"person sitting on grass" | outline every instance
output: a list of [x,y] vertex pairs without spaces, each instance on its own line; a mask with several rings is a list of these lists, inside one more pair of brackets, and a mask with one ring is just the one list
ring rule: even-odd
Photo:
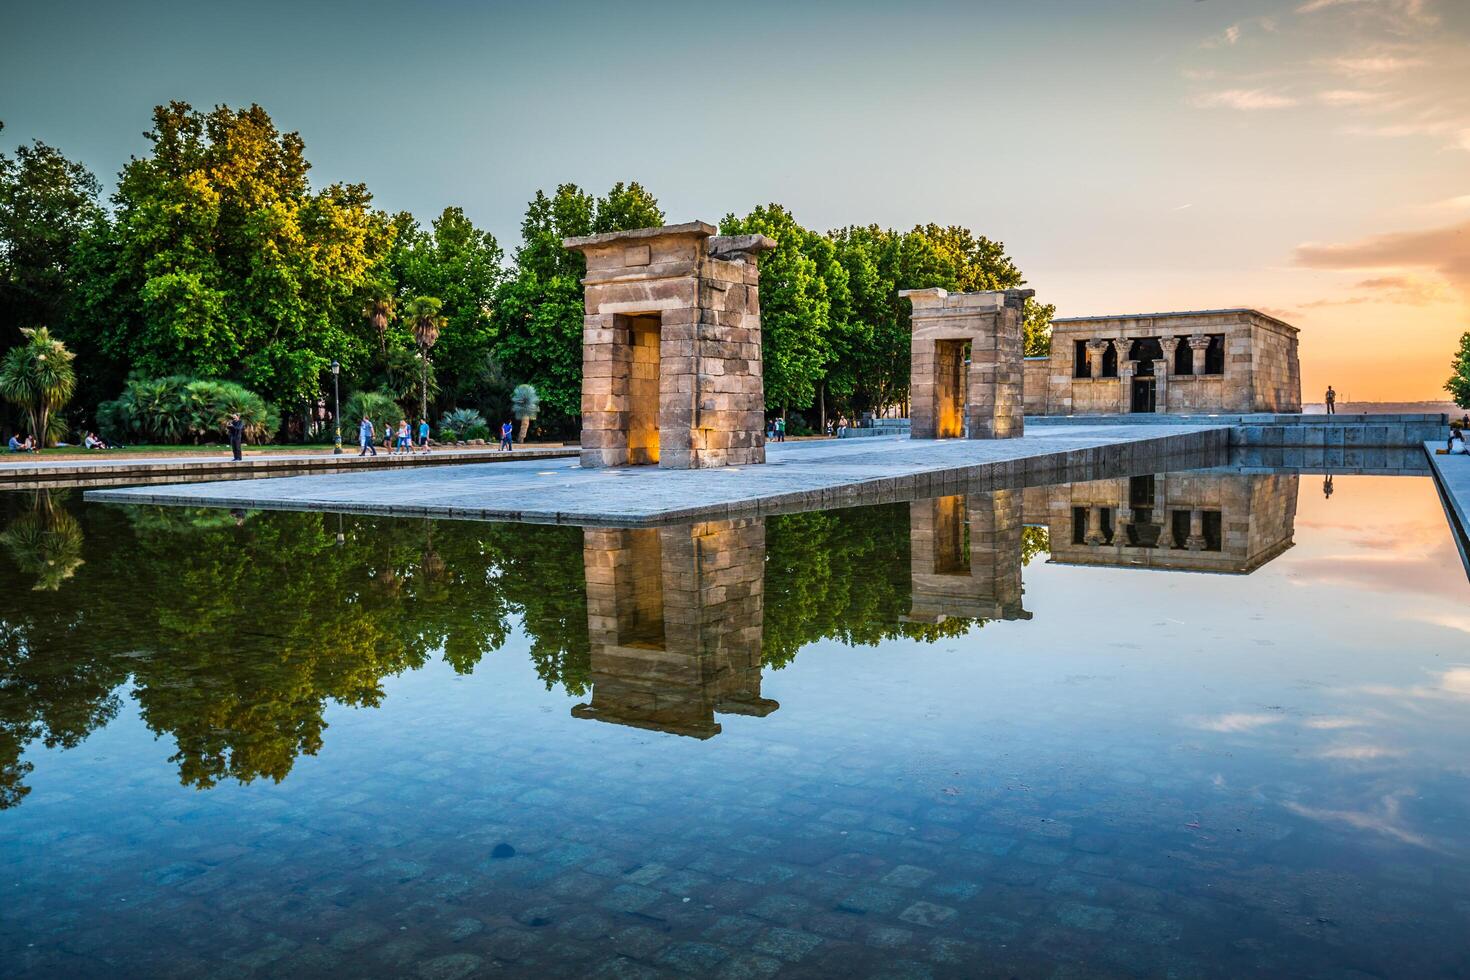
[[89,431],[85,433],[83,443],[86,449],[90,450],[95,449],[99,449],[106,450],[112,448],[107,441],[92,432]]
[[32,441],[28,434],[23,441],[18,433],[12,435],[8,441],[8,450],[13,453],[28,452],[33,451],[34,446]]

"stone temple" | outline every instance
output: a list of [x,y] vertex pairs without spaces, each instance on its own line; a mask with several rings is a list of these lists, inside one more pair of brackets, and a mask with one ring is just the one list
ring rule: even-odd
[[581,466],[657,465],[664,468],[691,469],[765,462],[764,405],[757,255],[777,244],[764,235],[719,236],[709,223],[690,223],[566,239],[564,247],[585,254]]
[[1023,433],[1024,332],[1023,315],[1024,300],[1034,295],[1034,290],[1009,290],[952,294],[941,288],[899,291],[912,305],[911,366],[911,433],[915,439],[956,438],[988,439],[1020,437]]
[[1033,415],[1149,414],[1300,413],[1302,404],[1297,328],[1260,311],[1244,309],[1054,319],[1050,355],[1025,359],[1025,412]]

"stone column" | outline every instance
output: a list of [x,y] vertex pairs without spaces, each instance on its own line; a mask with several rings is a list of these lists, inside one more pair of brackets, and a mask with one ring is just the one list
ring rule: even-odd
[[1098,378],[1102,375],[1104,355],[1108,344],[1107,339],[1101,340],[1087,340],[1086,346],[1089,368],[1089,374],[1091,378]]
[[1102,544],[1104,540],[1101,520],[1102,508],[1097,506],[1088,506],[1087,527],[1085,537],[1085,543],[1093,546]]
[[1179,338],[1169,337],[1160,337],[1160,343],[1163,354],[1163,370],[1154,370],[1157,381],[1156,402],[1156,410],[1161,413],[1168,411],[1167,394],[1169,385],[1168,381],[1174,369],[1175,359]]
[[1112,340],[1117,355],[1118,377],[1120,391],[1119,410],[1121,414],[1131,414],[1131,382],[1136,369],[1136,362],[1129,357],[1131,347],[1133,342],[1131,338],[1122,338]]
[[1156,519],[1160,523],[1161,529],[1158,546],[1162,550],[1171,550],[1177,547],[1174,535],[1172,513],[1164,507],[1156,510],[1157,515]]
[[1192,509],[1190,515],[1190,533],[1186,545],[1187,549],[1193,551],[1203,550],[1205,543],[1203,532],[1203,511],[1199,509]]
[[1193,374],[1197,377],[1206,373],[1206,354],[1209,344],[1209,336],[1201,334],[1192,334],[1188,339],[1192,353],[1193,365]]

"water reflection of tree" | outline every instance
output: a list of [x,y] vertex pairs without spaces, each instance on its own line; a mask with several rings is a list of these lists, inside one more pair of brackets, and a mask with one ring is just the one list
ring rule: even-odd
[[83,561],[81,556],[83,537],[80,522],[53,499],[52,491],[40,490],[31,494],[31,505],[28,511],[12,518],[0,536],[0,540],[23,574],[34,580],[32,591],[55,591],[74,574]]
[[[369,707],[382,703],[385,679],[439,657],[463,674],[506,643],[513,617],[527,636],[535,669],[545,684],[580,696],[588,691],[590,657],[581,529],[555,526],[415,521],[290,513],[255,514],[241,524],[225,510],[79,507],[78,499],[9,495],[0,583],[0,807],[16,804],[25,793],[25,745],[73,746],[119,712],[121,687],[130,680],[142,719],[156,735],[172,740],[182,782],[206,788],[224,780],[284,779],[300,755],[321,749],[329,705]],[[967,631],[975,622],[953,619],[937,625],[902,623],[911,601],[906,504],[778,517],[767,520],[763,660],[774,667],[788,663],[802,647],[822,638],[867,645],[900,635],[932,641]]]

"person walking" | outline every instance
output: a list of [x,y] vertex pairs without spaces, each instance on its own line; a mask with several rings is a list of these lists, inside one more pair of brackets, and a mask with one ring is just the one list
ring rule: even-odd
[[395,453],[410,454],[411,450],[410,427],[407,418],[401,419],[397,431],[397,437]]
[[501,427],[501,436],[499,448],[504,451],[511,451],[513,448],[513,425],[511,421],[505,421]]
[[1336,393],[1333,388],[1329,385],[1325,393],[1326,414],[1332,415],[1335,414],[1335,409]]
[[430,453],[430,427],[427,419],[421,418],[418,423],[418,444],[424,454]]
[[376,456],[375,439],[375,430],[373,424],[366,414],[359,423],[358,439],[360,447],[359,457],[369,455]]
[[245,426],[241,417],[238,413],[234,413],[226,427],[228,439],[234,461],[242,461],[242,446]]

